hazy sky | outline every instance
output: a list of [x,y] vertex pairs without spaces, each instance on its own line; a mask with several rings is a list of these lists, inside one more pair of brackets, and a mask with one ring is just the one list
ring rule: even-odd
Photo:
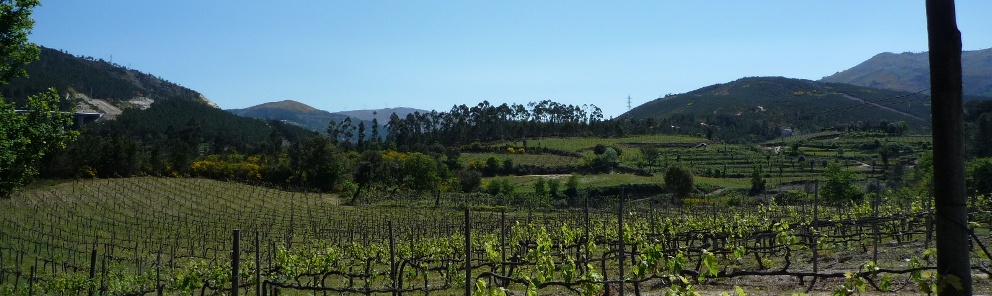
[[[486,99],[493,103],[523,103],[548,99],[571,104],[596,104],[610,117],[626,112],[628,94],[635,106],[669,93],[681,93],[747,76],[781,76],[816,80],[853,66],[881,52],[927,51],[925,4],[923,0],[861,1],[484,1],[130,1],[45,1],[34,13],[36,24],[30,40],[42,46],[107,60],[161,77],[200,92],[223,108],[242,108],[265,102],[292,99],[329,111],[399,107],[445,110],[456,104],[474,105]],[[992,47],[992,0],[957,0],[957,16],[965,51]]]

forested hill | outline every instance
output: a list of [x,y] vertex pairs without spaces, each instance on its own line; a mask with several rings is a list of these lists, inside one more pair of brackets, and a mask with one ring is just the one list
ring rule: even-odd
[[172,172],[187,172],[192,162],[206,154],[230,155],[235,154],[257,155],[267,151],[279,151],[283,145],[299,142],[315,134],[298,126],[238,116],[194,100],[170,100],[158,100],[145,110],[134,108],[127,109],[114,120],[100,122],[84,126],[78,139],[66,149],[48,157],[41,169],[42,175],[61,178],[77,176],[81,173],[80,168],[88,168],[83,173],[103,177],[130,176],[140,173],[159,175],[166,175]]
[[[819,81],[845,83],[870,87],[913,92],[930,88],[929,57],[928,52],[914,53],[909,52],[898,54],[885,52],[877,55],[851,68],[823,78]],[[962,64],[963,94],[968,95],[987,97],[992,97],[992,48],[980,50],[962,52]]]
[[[53,86],[63,95],[70,91],[80,101],[85,97],[89,99],[102,100],[117,108],[123,108],[135,104],[142,108],[147,108],[150,103],[158,100],[176,98],[202,101],[212,106],[217,107],[200,93],[161,78],[100,59],[89,57],[76,56],[59,50],[41,47],[40,59],[27,65],[25,68],[29,76],[12,80],[7,84],[0,87],[0,94],[19,105],[30,95],[36,94]],[[99,112],[108,110],[93,110]]]
[[834,127],[839,124],[855,127],[885,125],[898,122],[906,122],[905,128],[923,128],[929,125],[930,111],[928,93],[909,93],[877,89],[838,83],[824,83],[806,80],[777,77],[750,77],[723,84],[717,84],[686,93],[668,96],[654,100],[637,107],[622,115],[620,119],[650,120],[653,126],[663,129],[672,129],[676,132],[715,135],[723,139],[741,139],[745,134],[754,138],[748,140],[759,140],[777,137],[785,129],[808,131]]
[[293,100],[285,100],[283,101],[266,103],[242,109],[230,109],[226,111],[242,116],[252,118],[278,120],[286,122],[300,126],[318,132],[325,132],[331,121],[341,122],[348,116],[327,112]]

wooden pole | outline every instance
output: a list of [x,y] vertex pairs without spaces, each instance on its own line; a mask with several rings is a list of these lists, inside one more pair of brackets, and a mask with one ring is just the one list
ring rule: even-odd
[[240,269],[240,229],[233,229],[233,238],[231,254],[231,265],[232,269],[231,274],[231,296],[238,296],[239,289]]
[[961,54],[961,36],[956,24],[954,0],[927,0],[926,5],[932,102],[932,116],[934,151],[934,192],[936,227],[937,266],[938,278],[945,280],[960,280],[960,290],[948,284],[938,295],[972,295],[971,270],[968,245],[967,210],[967,199],[965,189],[963,104]]
[[618,252],[619,274],[619,278],[620,282],[619,287],[619,295],[621,296],[625,295],[625,266],[624,262],[625,254],[624,227],[624,207],[626,191],[624,187],[621,191],[618,215],[618,227],[619,247]]
[[261,296],[262,292],[261,269],[262,269],[261,264],[260,236],[258,229],[257,229],[255,232],[254,248],[255,254],[255,280],[256,296]]
[[393,230],[393,221],[389,220],[388,223],[389,247],[390,256],[389,260],[390,264],[390,271],[389,271],[392,293],[394,296],[398,294],[398,291],[401,287],[397,285],[397,273],[396,275],[397,267],[395,261],[395,242]]
[[161,282],[161,252],[162,254],[161,248],[160,248],[156,256],[156,285],[155,287],[157,296],[162,296],[164,293],[164,287]]
[[818,239],[817,225],[818,221],[818,180],[814,180],[814,187],[813,210],[813,219],[810,228],[812,236],[812,266],[814,275],[812,279],[809,287],[806,291],[806,293],[810,293],[815,286],[818,278]]
[[95,247],[91,250],[90,263],[90,267],[89,274],[90,286],[88,295],[93,296],[95,293],[95,283],[96,269],[97,251]]
[[[501,271],[501,275],[508,276],[506,270],[507,263],[506,256],[506,240],[505,242],[506,234],[506,213],[503,209],[500,216],[500,241],[501,265],[500,263]],[[510,283],[505,280],[501,282],[501,286],[505,288]]]
[[464,211],[465,227],[464,226],[465,244],[465,289],[465,295],[472,295],[472,291],[473,283],[471,276],[472,272],[471,259],[471,226],[470,211],[467,206]]

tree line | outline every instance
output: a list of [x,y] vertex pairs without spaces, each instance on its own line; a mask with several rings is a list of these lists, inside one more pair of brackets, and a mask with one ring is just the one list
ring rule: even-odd
[[606,136],[611,135],[601,109],[594,105],[572,105],[546,100],[525,104],[507,104],[493,105],[486,100],[472,107],[463,104],[454,106],[448,111],[415,112],[402,117],[393,112],[382,127],[384,131],[379,131],[378,120],[372,122],[373,127],[366,127],[363,121],[356,126],[348,119],[340,123],[331,122],[326,133],[333,139],[352,140],[362,147],[371,142],[376,142],[402,150],[421,150],[416,148],[437,143],[446,146],[459,146],[478,141],[485,142],[501,140],[544,137],[583,136]]

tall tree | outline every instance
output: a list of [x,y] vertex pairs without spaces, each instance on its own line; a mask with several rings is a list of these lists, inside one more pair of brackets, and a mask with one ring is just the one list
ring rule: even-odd
[[762,165],[754,165],[752,170],[751,183],[751,187],[748,193],[751,197],[762,193],[766,190],[766,180],[764,180],[762,173]]
[[837,202],[843,202],[860,199],[862,196],[862,192],[854,183],[857,177],[856,173],[842,166],[840,163],[832,162],[824,169],[822,176],[826,179],[822,190],[822,196],[827,200]]
[[[379,125],[378,120],[377,118],[373,118],[371,122],[372,124],[371,131],[371,135],[370,142],[374,143],[378,143],[380,141],[379,132]],[[374,112],[373,112],[374,115],[378,113]]]
[[418,192],[422,192],[433,189],[436,189],[440,180],[437,173],[437,166],[434,159],[427,155],[415,152],[408,155],[403,164],[404,182],[410,189]]
[[[68,129],[72,124],[72,114],[59,112],[59,95],[53,88],[46,92],[29,97],[25,109],[30,111],[26,114],[20,114],[15,111],[15,105],[0,97],[0,198],[7,197],[38,174],[37,165],[45,154],[62,148],[77,135]],[[26,72],[22,67],[38,58],[40,52],[37,46],[28,42],[28,36],[34,23],[30,16],[33,8],[40,3],[36,0],[0,0],[0,85],[6,84],[10,79],[25,76]]]
[[290,151],[291,162],[293,171],[297,174],[296,179],[304,185],[313,187],[324,192],[330,192],[338,183],[342,177],[344,168],[343,158],[338,152],[336,147],[332,144],[328,138],[320,135],[314,135],[299,146],[294,145],[295,151]]
[[676,203],[676,198],[685,198],[690,195],[694,188],[694,181],[692,173],[688,169],[674,165],[669,167],[664,177],[665,185],[673,194],[672,203]]
[[389,174],[385,170],[383,157],[379,151],[371,150],[366,150],[361,154],[354,177],[354,180],[358,187],[349,204],[355,204],[358,200],[359,196],[363,189],[367,188],[376,181],[385,179],[385,174]]
[[58,112],[59,94],[52,89],[45,93],[29,97],[26,109],[31,111],[25,114],[17,113],[12,105],[5,100],[0,100],[0,198],[8,197],[19,188],[29,183],[38,173],[37,166],[45,154],[61,149],[74,139],[77,133],[70,130],[72,123],[72,113]]
[[27,64],[38,59],[40,51],[36,45],[28,42],[28,37],[35,22],[31,18],[32,9],[41,3],[37,0],[0,0],[0,84],[5,84],[11,79],[27,75],[22,67]]

